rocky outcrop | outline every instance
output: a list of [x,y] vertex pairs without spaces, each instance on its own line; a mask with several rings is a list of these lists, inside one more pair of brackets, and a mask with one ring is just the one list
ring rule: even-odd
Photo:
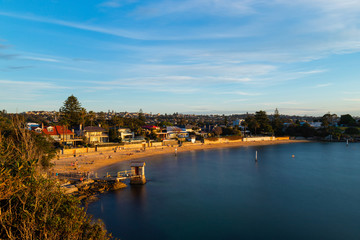
[[66,194],[71,194],[77,197],[77,198],[85,203],[96,200],[96,195],[103,193],[107,191],[111,191],[121,189],[126,187],[128,186],[124,183],[119,181],[109,180],[98,180],[86,179],[88,180],[72,182],[72,184],[62,185],[61,188],[64,192]]

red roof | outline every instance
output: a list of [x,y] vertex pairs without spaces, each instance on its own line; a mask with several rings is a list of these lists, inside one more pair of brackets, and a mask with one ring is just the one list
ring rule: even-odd
[[65,128],[62,126],[56,125],[58,126],[51,126],[53,129],[53,131],[48,131],[48,128],[50,128],[50,127],[46,127],[42,129],[43,132],[48,135],[65,135],[63,134],[70,135],[74,135],[74,133],[70,130],[65,127]]
[[145,125],[147,126],[142,126],[142,128],[149,129],[150,130],[155,129],[159,129],[159,127],[154,125]]

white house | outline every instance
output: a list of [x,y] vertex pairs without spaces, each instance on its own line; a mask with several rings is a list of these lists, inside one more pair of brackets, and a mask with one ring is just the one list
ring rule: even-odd
[[129,142],[134,139],[134,132],[133,132],[128,128],[119,128],[118,131],[120,133],[120,137],[122,141],[129,141]]

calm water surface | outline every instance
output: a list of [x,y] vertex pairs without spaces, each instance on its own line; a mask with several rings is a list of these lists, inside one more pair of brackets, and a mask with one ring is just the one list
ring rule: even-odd
[[[229,148],[181,153],[177,156],[167,155],[147,158],[146,175],[148,182],[145,186],[131,187],[102,195],[99,200],[89,206],[88,212],[98,218],[103,219],[107,228],[114,236],[123,240],[142,239],[290,239],[360,239],[360,144],[350,144],[347,148],[345,143],[297,143],[295,144],[233,148]],[[112,171],[130,168],[128,163],[121,163],[112,167]],[[255,151],[258,151],[258,164],[254,162]]]

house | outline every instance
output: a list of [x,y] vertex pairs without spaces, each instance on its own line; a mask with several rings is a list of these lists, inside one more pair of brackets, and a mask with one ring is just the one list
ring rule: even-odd
[[32,129],[36,132],[40,133],[42,132],[47,135],[54,139],[56,141],[65,144],[70,145],[74,145],[74,142],[79,141],[81,141],[81,139],[79,139],[75,138],[75,133],[67,128],[66,126],[62,126],[56,125],[57,126],[39,127]]
[[126,141],[131,142],[134,138],[134,132],[133,132],[128,128],[119,128],[117,131],[119,132],[121,140],[124,141]]
[[322,122],[308,122],[309,125],[314,128],[317,129],[321,128],[322,124]]
[[185,139],[189,137],[189,133],[184,129],[178,128],[180,127],[172,126],[168,126],[166,130],[167,130],[167,133],[166,138],[168,139],[181,138]]
[[234,127],[237,126],[241,126],[242,124],[245,120],[243,119],[235,119],[237,120],[233,121],[233,125]]
[[104,143],[109,142],[109,140],[108,131],[98,126],[88,126],[84,128],[83,133],[83,134],[87,139],[89,143]]
[[27,123],[27,128],[28,130],[32,130],[36,128],[40,127],[40,124],[36,123]]
[[160,127],[153,125],[145,125],[147,126],[142,126],[142,128],[147,130],[151,131],[155,130],[156,131],[160,130]]

